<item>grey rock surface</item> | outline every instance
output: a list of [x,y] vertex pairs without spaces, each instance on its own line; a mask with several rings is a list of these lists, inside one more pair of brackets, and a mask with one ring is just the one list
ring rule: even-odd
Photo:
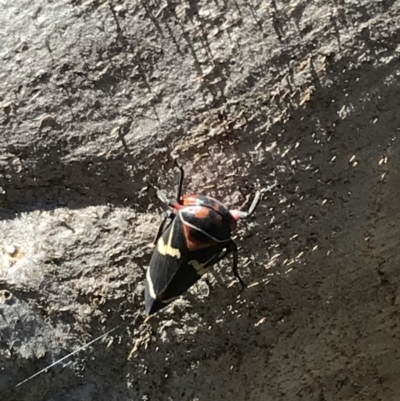
[[[0,392],[4,401],[173,400],[207,401],[212,400],[398,400],[400,392],[399,325],[399,219],[400,35],[400,1],[334,0],[293,0],[139,1],[0,1],[0,291]],[[143,310],[143,281],[162,207],[151,190],[145,192],[145,177],[172,194],[175,181],[171,154],[178,156],[188,175],[184,190],[210,194],[232,206],[240,206],[258,188],[264,195],[255,217],[240,225],[237,237],[242,275],[251,286],[242,293],[230,272],[231,260],[226,260],[180,300],[148,321],[134,317]],[[126,324],[102,340],[20,386],[15,385],[122,322]]]

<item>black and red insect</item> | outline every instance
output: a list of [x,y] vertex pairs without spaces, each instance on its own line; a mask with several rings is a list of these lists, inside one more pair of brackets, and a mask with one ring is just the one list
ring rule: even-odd
[[176,200],[169,200],[163,192],[157,189],[157,197],[165,204],[172,208],[166,215],[159,229],[154,242],[156,246],[146,275],[145,290],[145,308],[148,315],[154,314],[180,296],[199,280],[203,274],[207,273],[210,267],[232,253],[233,257],[233,273],[243,288],[247,287],[238,273],[238,252],[236,244],[231,238],[232,232],[236,230],[238,220],[249,217],[254,211],[260,199],[260,192],[256,193],[255,197],[248,211],[230,210],[219,201],[210,197],[201,195],[190,195],[182,197],[182,188],[184,176],[184,170],[175,162],[180,171],[177,191]]

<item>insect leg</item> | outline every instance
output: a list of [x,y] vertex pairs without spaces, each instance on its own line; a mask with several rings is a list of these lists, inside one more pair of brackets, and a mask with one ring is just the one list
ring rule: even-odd
[[232,270],[234,275],[239,281],[242,287],[242,290],[246,288],[247,286],[242,279],[238,272],[238,251],[237,246],[234,241],[231,240],[229,243],[230,250],[233,254],[233,266]]
[[234,241],[230,240],[224,252],[218,256],[219,257],[214,260],[213,260],[211,264],[215,264],[222,260],[223,259],[228,255],[233,252],[233,266],[232,270],[235,277],[237,278],[241,285],[243,289],[247,287],[247,285],[246,285],[241,277],[238,272],[238,251],[237,246]]
[[167,205],[171,204],[170,203],[169,199],[166,196],[161,190],[156,187],[153,187],[156,189],[156,193],[159,200],[163,203]]
[[168,199],[164,192],[159,189],[158,187],[147,181],[145,182],[156,191],[157,198],[163,203],[173,208],[180,208],[176,206],[178,205],[183,205],[182,200],[182,192],[184,176],[184,171],[182,167],[180,166],[176,160],[174,160],[174,163],[179,170],[178,181],[176,196],[176,200],[172,200]]
[[254,212],[259,202],[261,197],[261,194],[258,190],[255,195],[254,199],[248,211],[234,210],[229,211],[235,220],[244,219],[250,217]]
[[168,205],[171,203],[163,191],[162,191],[156,186],[146,179],[144,180],[147,185],[147,186],[152,188],[156,191],[156,195],[159,200],[163,203],[167,205]]
[[251,216],[254,212],[260,200],[261,194],[259,191],[257,191],[253,201],[248,211],[247,212],[247,217]]
[[153,243],[155,246],[156,244],[166,228],[166,224],[168,220],[169,219],[173,220],[174,217],[175,219],[175,214],[171,211],[169,210],[163,213],[163,217],[164,217],[160,225],[157,233]]

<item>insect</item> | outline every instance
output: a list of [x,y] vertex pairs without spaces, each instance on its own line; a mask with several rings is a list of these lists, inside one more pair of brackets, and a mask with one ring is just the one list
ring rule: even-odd
[[208,272],[209,268],[231,254],[233,255],[233,273],[240,283],[243,290],[246,286],[238,272],[238,251],[237,246],[231,238],[231,234],[237,228],[237,220],[247,218],[253,214],[260,200],[260,192],[256,193],[255,197],[248,211],[230,210],[216,199],[202,195],[190,195],[182,197],[182,190],[184,175],[184,169],[175,161],[179,171],[176,199],[170,201],[163,192],[156,188],[158,198],[173,210],[166,212],[154,241],[155,247],[146,275],[145,288],[145,308],[148,315],[153,314],[165,307],[185,292],[200,279],[202,275]]

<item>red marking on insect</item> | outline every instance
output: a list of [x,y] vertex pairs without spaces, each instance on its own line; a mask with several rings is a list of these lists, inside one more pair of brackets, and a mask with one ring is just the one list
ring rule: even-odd
[[[195,213],[195,217],[201,219],[205,219],[209,217],[211,213],[211,211],[210,209],[205,207],[200,207]],[[217,216],[215,217],[219,217],[221,216]]]
[[242,212],[239,210],[230,210],[230,213],[235,220],[236,221],[237,221],[242,218]]
[[205,242],[201,242],[197,239],[194,238],[192,234],[194,229],[186,225],[184,225],[184,230],[186,242],[187,247],[190,252],[195,251],[200,249],[204,249],[209,247],[215,243],[211,238],[207,241]]
[[183,206],[193,206],[198,205],[198,196],[196,195],[188,195],[183,198],[182,201]]
[[231,219],[230,224],[230,228],[232,232],[236,230],[237,228],[236,219],[234,220]]

